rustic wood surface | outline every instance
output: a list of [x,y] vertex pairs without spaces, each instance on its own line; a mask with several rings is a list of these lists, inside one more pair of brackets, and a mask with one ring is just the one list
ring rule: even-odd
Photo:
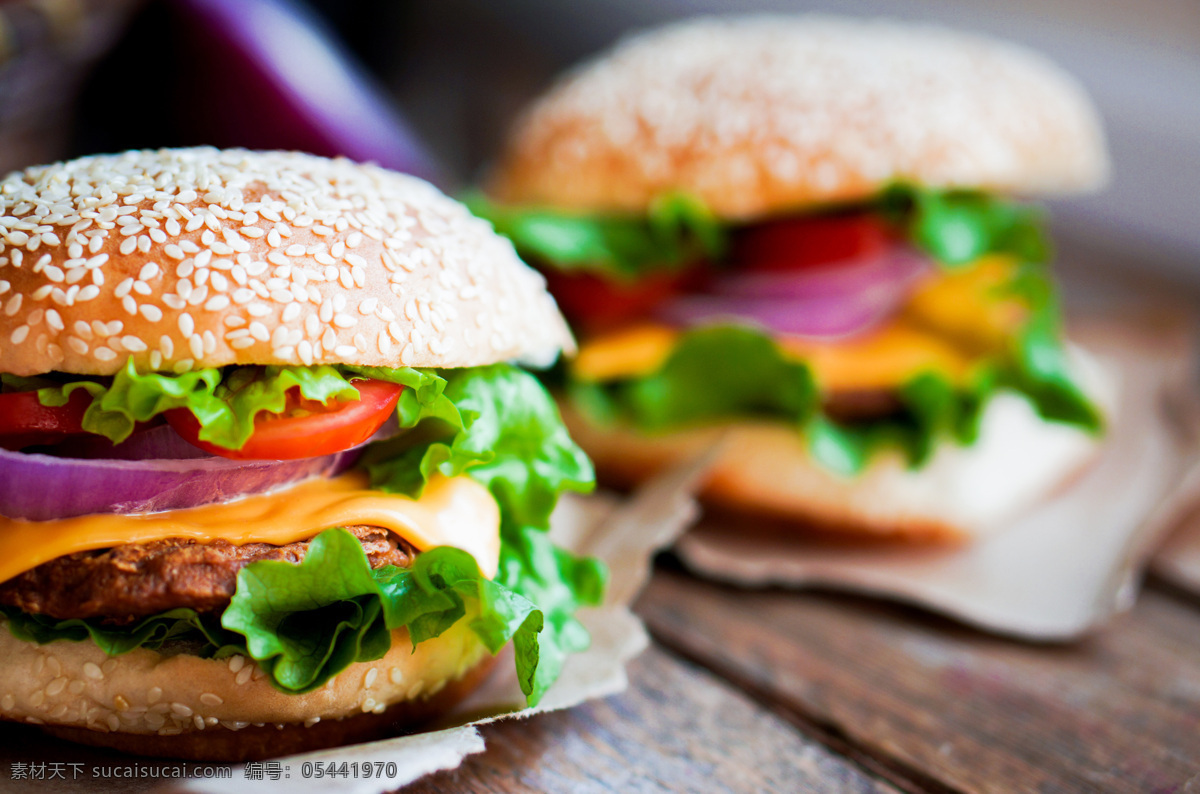
[[890,792],[894,789],[800,732],[726,683],[655,647],[630,665],[631,688],[619,696],[523,721],[508,721],[483,728],[487,751],[467,759],[459,769],[437,774],[403,790],[408,794],[443,792],[711,792],[726,791],[843,793]]
[[637,605],[657,644],[631,667],[631,688],[621,696],[521,723],[503,723],[484,729],[487,751],[406,791],[563,792],[751,791],[808,792],[1135,792],[1142,794],[1200,792],[1200,600],[1153,582],[1133,610],[1083,642],[1066,645],[1037,645],[996,638],[913,609],[845,595],[741,590],[699,580],[666,564],[659,571]]
[[1056,792],[1200,792],[1200,603],[1157,587],[1144,592],[1136,608],[1085,641],[1065,646],[1034,645],[996,638],[909,609],[851,597],[774,591],[748,592],[698,581],[678,572],[660,571],[641,600],[641,611],[657,640],[676,653],[708,668],[791,720],[803,735],[826,742],[869,771],[905,790],[943,792],[1051,791]]

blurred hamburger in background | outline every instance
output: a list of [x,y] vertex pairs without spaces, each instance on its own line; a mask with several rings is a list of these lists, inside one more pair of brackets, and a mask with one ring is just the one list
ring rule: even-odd
[[1080,376],[1088,368],[1065,347],[1042,213],[1023,198],[1094,190],[1105,182],[1109,166],[1096,113],[1076,82],[1038,55],[1001,42],[933,27],[818,17],[700,19],[640,35],[567,75],[525,113],[472,207],[513,240],[521,254],[547,274],[552,291],[581,337],[580,355],[558,372],[569,423],[608,481],[631,484],[724,438],[725,446],[704,493],[708,503],[858,535],[959,540],[990,531],[1062,482],[1091,456],[1104,421]]
[[587,647],[588,635],[573,613],[602,595],[604,569],[552,546],[545,529],[560,493],[591,488],[592,466],[564,429],[553,402],[534,377],[507,362],[548,363],[574,343],[542,280],[484,223],[419,178],[304,154],[203,148],[128,152],[27,169],[0,181],[0,631],[0,718],[34,725],[63,738],[144,754],[217,760],[261,758],[379,736],[442,713],[480,682],[496,652],[513,641],[518,681],[531,704],[555,681],[567,654]]

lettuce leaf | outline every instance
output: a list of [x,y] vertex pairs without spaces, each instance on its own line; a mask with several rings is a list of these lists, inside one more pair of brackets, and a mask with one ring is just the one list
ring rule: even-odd
[[906,230],[910,240],[943,266],[952,269],[968,266],[986,254],[1010,254],[1022,262],[1043,263],[1051,259],[1051,248],[1044,230],[1045,214],[1035,206],[1020,203],[979,191],[951,189],[945,190],[922,187],[908,183],[897,183],[886,188],[874,204],[879,212]]
[[252,433],[255,416],[260,412],[280,413],[286,404],[288,390],[296,386],[305,398],[319,401],[359,399],[359,393],[336,367],[270,366],[199,370],[182,374],[138,372],[131,357],[108,384],[88,378],[38,390],[39,401],[46,406],[65,406],[74,390],[85,389],[93,399],[82,420],[84,430],[104,436],[114,443],[122,442],[132,433],[136,423],[147,421],[174,408],[188,408],[200,422],[200,439],[228,449],[241,449]]
[[[227,646],[225,633],[213,618],[201,616],[192,609],[175,609],[142,619],[127,626],[111,626],[94,619],[59,619],[25,613],[13,607],[0,606],[0,611],[8,619],[10,632],[19,639],[40,644],[61,640],[79,641],[90,640],[111,656],[123,654],[140,647],[156,650],[171,641],[194,641],[203,647],[203,656],[218,656],[238,652],[236,646]],[[219,653],[218,649],[228,649],[226,653]]]
[[417,395],[400,410],[401,426],[414,428],[391,442],[371,447],[363,459],[375,489],[418,497],[434,471],[453,477],[465,471],[490,489],[508,524],[546,529],[550,512],[562,490],[588,492],[594,485],[594,473],[589,459],[571,439],[549,394],[535,377],[511,365],[500,364],[483,367],[423,374],[442,383],[428,383],[424,399]]
[[255,659],[273,687],[295,695],[315,690],[352,663],[381,659],[391,647],[391,630],[407,627],[414,645],[436,637],[462,619],[493,655],[511,640],[515,643],[518,678],[533,703],[549,683],[535,683],[539,677],[538,633],[543,629],[543,614],[531,600],[482,575],[473,557],[457,548],[439,547],[418,554],[411,568],[386,567],[373,570],[359,542],[344,529],[330,529],[316,536],[303,562],[263,561],[249,565],[239,573],[236,594],[218,622],[187,609],[170,610],[122,628],[107,627],[95,620],[56,620],[4,607],[14,636],[32,642],[90,639],[111,656],[142,647],[158,649],[167,641],[189,640],[202,644],[199,655],[221,657],[239,653]]
[[412,429],[395,440],[370,448],[363,459],[374,488],[417,497],[435,471],[450,477],[464,472],[489,488],[500,507],[502,550],[498,584],[526,597],[539,607],[545,624],[535,648],[529,677],[522,676],[522,686],[533,703],[558,676],[567,655],[587,648],[589,635],[574,616],[579,607],[599,605],[608,573],[598,560],[577,557],[553,545],[545,534],[551,513],[562,491],[588,492],[595,484],[590,460],[570,438],[550,395],[535,377],[511,365],[498,365],[424,375],[441,379],[442,387],[428,383],[424,401],[416,397],[407,413],[401,412],[401,424]]
[[563,271],[587,271],[619,280],[631,280],[648,273],[677,270],[701,257],[711,259],[719,258],[727,246],[727,231],[703,203],[690,195],[675,193],[665,195],[653,202],[646,217],[609,215],[589,216],[546,209],[503,206],[490,201],[482,193],[473,193],[463,199],[473,213],[491,222],[497,231],[511,240],[520,254],[546,262]]
[[[510,238],[519,252],[563,271],[587,271],[618,280],[631,280],[648,273],[676,270],[701,257],[717,262],[726,250],[734,225],[720,220],[696,197],[679,193],[666,194],[652,204],[646,217],[611,215],[581,215],[541,208],[498,205],[477,192],[464,199],[474,213],[492,222],[497,232]],[[902,229],[912,242],[949,269],[964,267],[988,253],[1010,254],[1026,262],[1048,262],[1052,252],[1044,230],[1045,214],[1037,207],[976,190],[931,188],[903,182],[890,185],[870,202],[827,207],[828,212],[858,209],[872,210]]]
[[991,396],[1003,388],[1026,396],[1042,418],[1073,424],[1094,432],[1102,426],[1098,412],[1082,392],[1070,381],[1056,330],[1039,325],[1021,336],[1012,357],[983,363],[959,384],[936,372],[920,372],[901,386],[896,395],[903,409],[895,415],[851,423],[836,421],[822,411],[820,395],[807,366],[784,353],[766,331],[743,326],[712,326],[686,331],[661,369],[647,376],[597,383],[567,378],[568,397],[592,421],[601,425],[623,422],[649,434],[743,418],[768,418],[791,424],[804,437],[811,456],[829,469],[849,475],[860,472],[881,449],[899,449],[914,468],[926,462],[943,439],[969,445],[977,437],[981,414]]
[[[514,639],[519,680],[532,682],[538,664],[537,635],[543,627],[542,613],[531,600],[484,576],[469,553],[450,547],[438,547],[418,554],[411,568],[386,567],[373,571],[359,542],[347,531],[333,528],[317,536],[301,564],[267,560],[248,566],[239,574],[237,591],[221,619],[222,627],[245,638],[246,653],[257,661],[276,687],[286,692],[301,693],[315,690],[351,663],[381,658],[391,647],[390,631],[405,626],[415,645],[436,637],[462,619],[493,655]],[[532,685],[522,688],[532,698]]]
[[568,387],[593,420],[627,418],[643,431],[658,432],[735,417],[765,417],[784,420],[801,427],[818,407],[818,392],[808,366],[785,357],[775,342],[765,333],[751,327],[724,325],[694,329],[684,334],[663,366],[652,375],[600,385],[571,382]]

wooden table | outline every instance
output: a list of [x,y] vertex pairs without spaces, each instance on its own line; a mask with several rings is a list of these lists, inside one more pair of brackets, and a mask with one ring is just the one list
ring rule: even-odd
[[554,792],[761,791],[798,792],[1127,792],[1138,794],[1200,792],[1200,600],[1152,580],[1135,608],[1081,643],[1040,646],[996,638],[915,610],[849,596],[775,590],[745,591],[696,579],[669,563],[661,566],[637,606],[656,642],[631,668],[631,688],[619,696],[564,712],[484,728],[488,751],[405,791]]

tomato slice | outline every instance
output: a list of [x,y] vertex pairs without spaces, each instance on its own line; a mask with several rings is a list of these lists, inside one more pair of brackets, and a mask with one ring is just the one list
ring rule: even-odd
[[354,387],[359,391],[360,399],[355,401],[336,401],[328,405],[304,399],[297,388],[289,390],[287,406],[280,414],[261,413],[255,418],[253,434],[241,449],[232,451],[199,439],[200,423],[187,408],[179,408],[166,412],[165,417],[173,429],[188,442],[212,454],[239,460],[292,460],[331,454],[351,448],[366,441],[387,421],[395,407],[403,389],[401,385],[371,379],[354,381]]
[[566,317],[572,322],[594,331],[619,325],[631,319],[642,318],[667,299],[681,292],[694,289],[705,276],[704,269],[692,268],[684,271],[657,273],[644,276],[633,282],[612,281],[590,273],[565,273],[548,269],[544,271],[549,289]]
[[78,389],[73,392],[65,405],[58,407],[45,406],[40,403],[36,391],[17,392],[0,395],[0,447],[15,450],[28,446],[52,444],[71,436],[83,434],[82,420],[92,398],[84,389]]
[[739,231],[732,242],[731,258],[737,266],[754,270],[775,272],[848,263],[880,255],[895,242],[893,233],[885,221],[870,213],[855,213],[794,218],[757,224]]

